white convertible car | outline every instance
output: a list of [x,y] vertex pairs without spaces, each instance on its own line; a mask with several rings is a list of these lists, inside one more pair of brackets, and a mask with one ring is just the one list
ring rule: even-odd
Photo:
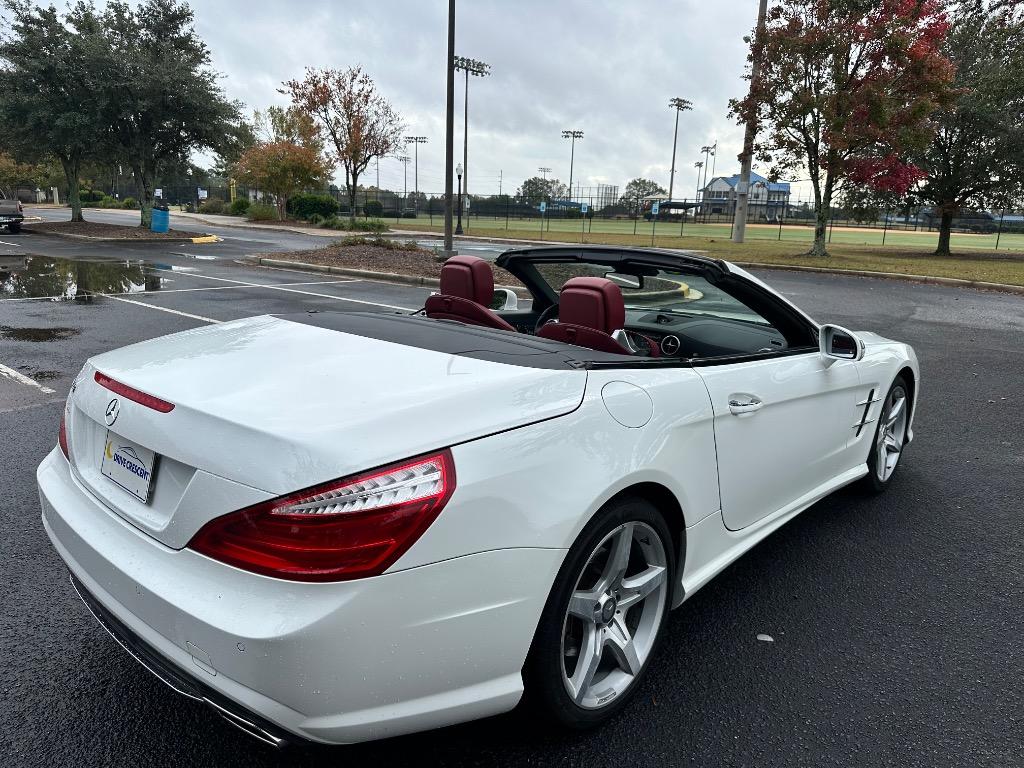
[[735,559],[813,503],[855,480],[868,492],[886,489],[911,435],[920,370],[909,345],[818,323],[760,281],[728,262],[661,251],[598,247],[542,247],[505,252],[496,262],[526,286],[533,300],[522,309],[510,289],[496,291],[488,262],[457,256],[444,265],[439,293],[417,314],[318,312],[258,317],[206,327],[134,345],[89,359],[70,391],[56,447],[37,469],[44,525],[84,602],[129,653],[179,692],[208,703],[234,724],[267,742],[351,743],[427,729],[509,711],[526,695],[529,707],[573,728],[599,724],[623,708],[639,687],[665,629],[667,615]]

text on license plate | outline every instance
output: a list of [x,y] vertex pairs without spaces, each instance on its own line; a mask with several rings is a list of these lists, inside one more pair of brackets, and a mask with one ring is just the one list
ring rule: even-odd
[[105,440],[101,462],[101,473],[122,488],[143,502],[147,502],[154,472],[156,455],[154,451],[143,447],[108,430]]

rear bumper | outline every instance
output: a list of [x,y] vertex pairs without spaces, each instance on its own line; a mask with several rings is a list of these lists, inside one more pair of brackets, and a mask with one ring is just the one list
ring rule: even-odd
[[111,512],[75,481],[62,454],[56,448],[41,464],[37,473],[45,528],[91,610],[135,657],[179,691],[207,702],[265,741],[302,739],[326,743],[352,743],[429,729],[508,711],[516,705],[522,693],[521,669],[551,584],[565,552],[555,549],[511,549],[480,553],[358,581],[329,584],[299,584],[255,575],[215,562],[192,551],[169,549]]

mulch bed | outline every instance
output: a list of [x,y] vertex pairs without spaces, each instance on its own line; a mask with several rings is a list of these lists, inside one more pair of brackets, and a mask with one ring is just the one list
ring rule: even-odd
[[85,221],[87,222],[60,222],[26,223],[23,228],[28,232],[52,233],[74,235],[99,238],[109,238],[129,240],[146,240],[177,239],[197,237],[199,233],[171,230],[167,233],[155,233],[148,229],[140,226],[128,226]]
[[[319,249],[260,254],[260,257],[312,264],[432,278],[439,278],[442,264],[436,261],[433,252],[425,249],[411,250],[390,249],[368,244],[352,245],[342,245],[338,244]],[[522,287],[520,282],[506,270],[492,265],[496,284],[513,287]]]

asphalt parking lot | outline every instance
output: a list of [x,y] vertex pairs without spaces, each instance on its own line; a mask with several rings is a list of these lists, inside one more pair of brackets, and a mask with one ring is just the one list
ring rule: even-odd
[[[427,290],[240,265],[234,260],[248,253],[306,247],[307,236],[235,230],[219,245],[106,247],[28,235],[0,236],[12,253],[33,255],[38,297],[6,296],[0,282],[0,365],[24,378],[0,374],[0,514],[6,535],[0,538],[0,578],[6,586],[0,624],[0,764],[7,766],[122,765],[173,766],[334,765],[372,760],[382,765],[773,765],[1016,766],[1024,764],[1024,321],[1024,297],[849,277],[776,272],[760,275],[817,318],[911,342],[920,357],[923,380],[915,437],[889,493],[871,499],[847,489],[814,506],[744,557],[672,615],[665,643],[635,704],[603,730],[586,734],[553,733],[521,713],[381,743],[279,754],[254,742],[199,705],[176,696],[136,664],[97,626],[68,583],[66,569],[41,530],[34,468],[55,443],[62,402],[83,360],[99,352],[172,332],[251,315],[314,309],[417,309]],[[107,295],[75,300],[82,287]]]

